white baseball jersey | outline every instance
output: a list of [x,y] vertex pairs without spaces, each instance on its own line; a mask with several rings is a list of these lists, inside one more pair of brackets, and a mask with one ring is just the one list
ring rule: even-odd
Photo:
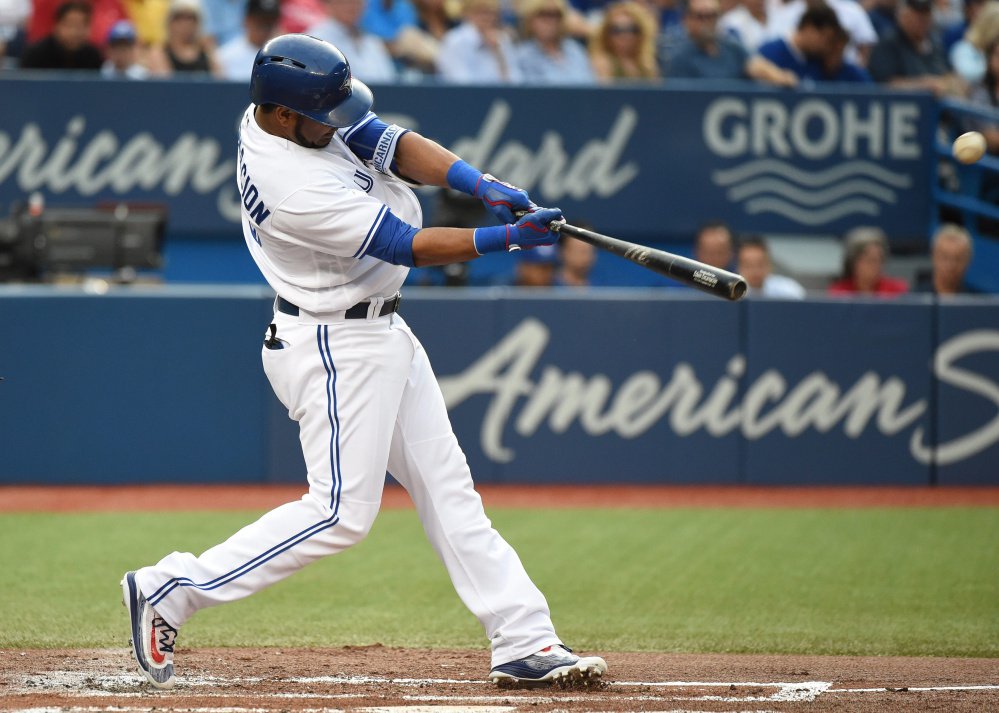
[[240,192],[243,233],[251,254],[266,280],[277,293],[302,309],[315,313],[339,312],[371,297],[391,297],[401,288],[409,268],[390,264],[374,257],[360,257],[389,209],[400,219],[416,227],[422,227],[422,209],[413,191],[402,181],[367,167],[348,147],[342,138],[350,129],[340,129],[325,149],[309,149],[266,132],[257,125],[251,104],[240,122],[237,180]]

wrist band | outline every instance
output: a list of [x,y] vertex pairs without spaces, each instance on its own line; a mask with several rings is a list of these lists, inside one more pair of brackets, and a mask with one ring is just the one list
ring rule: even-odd
[[481,177],[482,173],[461,159],[452,164],[446,175],[446,179],[449,187],[469,195],[475,195],[475,188],[477,183]]
[[509,236],[511,226],[507,225],[502,225],[475,229],[473,233],[473,247],[479,255],[494,252],[507,251],[510,249]]

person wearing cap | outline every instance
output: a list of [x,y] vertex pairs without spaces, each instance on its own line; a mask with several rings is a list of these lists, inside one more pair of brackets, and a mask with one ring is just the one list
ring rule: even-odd
[[171,0],[166,29],[166,40],[163,45],[152,48],[149,61],[151,73],[161,76],[170,76],[178,74],[200,74],[221,77],[221,71],[217,63],[213,49],[202,34],[201,19],[201,6],[199,0]]
[[351,69],[357,77],[366,82],[379,83],[393,83],[397,77],[397,71],[387,48],[382,39],[361,29],[361,21],[365,13],[366,0],[324,0],[328,18],[308,28],[306,34],[328,42],[340,49],[350,60]]
[[228,80],[249,81],[255,57],[262,46],[277,34],[281,13],[279,0],[247,0],[245,13],[243,34],[230,40],[220,47],[217,53],[217,57],[223,76]]
[[517,255],[516,270],[514,280],[515,285],[521,287],[551,287],[555,285],[555,278],[559,260],[558,250],[555,245],[545,245],[519,251]]
[[101,69],[101,75],[106,78],[115,79],[146,79],[149,75],[149,70],[138,62],[137,37],[135,27],[127,20],[121,20],[114,25],[108,33],[107,44],[107,57]]
[[[846,59],[861,66],[865,64],[873,47],[878,41],[879,37],[869,16],[860,3],[853,0],[825,0],[836,14],[840,24],[850,38],[846,48]],[[777,39],[789,36],[797,28],[802,16],[814,0],[790,0],[790,2],[779,5],[770,13],[767,28],[767,39]]]
[[938,96],[953,93],[956,88],[955,79],[949,72],[949,66],[933,24],[933,0],[900,0],[896,12],[896,29],[880,40],[873,50],[867,68],[875,81],[899,89],[931,91]]

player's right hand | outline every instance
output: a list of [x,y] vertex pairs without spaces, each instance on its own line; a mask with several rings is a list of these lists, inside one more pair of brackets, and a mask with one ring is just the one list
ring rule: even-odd
[[562,211],[557,208],[540,208],[522,216],[517,222],[501,226],[475,229],[473,240],[475,249],[480,255],[488,252],[509,251],[532,248],[536,246],[553,244],[559,239],[559,233],[551,230],[551,223],[556,222],[564,222]]

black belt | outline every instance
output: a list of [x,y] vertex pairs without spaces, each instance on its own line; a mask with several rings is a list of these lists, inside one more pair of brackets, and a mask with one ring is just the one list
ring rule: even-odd
[[[370,301],[365,301],[354,305],[345,311],[344,318],[349,319],[363,319],[367,318],[370,305]],[[395,296],[384,301],[377,316],[382,316],[393,313],[398,311],[401,303],[401,294],[397,293]],[[279,295],[277,301],[277,310],[290,316],[298,317],[300,313],[299,307],[288,301]]]

